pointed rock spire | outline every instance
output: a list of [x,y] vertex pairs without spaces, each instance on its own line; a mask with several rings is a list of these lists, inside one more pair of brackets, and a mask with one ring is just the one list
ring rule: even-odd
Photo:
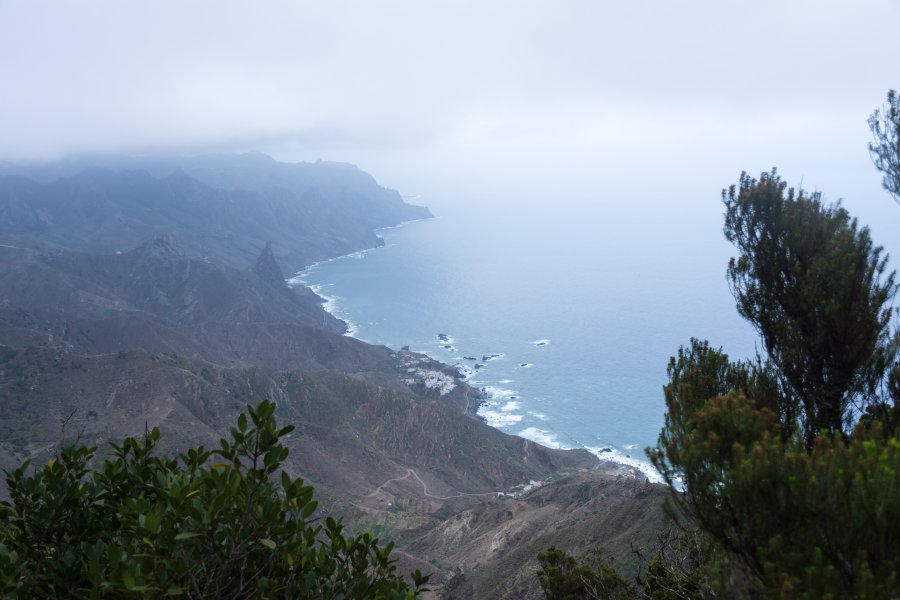
[[274,256],[271,246],[270,240],[263,249],[252,270],[263,280],[272,283],[276,283],[283,286],[285,282],[283,274]]

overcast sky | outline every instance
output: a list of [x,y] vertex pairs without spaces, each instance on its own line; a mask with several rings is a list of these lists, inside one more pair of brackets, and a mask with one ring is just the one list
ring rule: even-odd
[[0,159],[44,159],[72,153],[237,150],[259,149],[286,160],[328,159],[353,162],[403,193],[503,196],[505,190],[538,195],[548,190],[667,194],[680,197],[708,188],[713,198],[744,169],[755,173],[777,165],[788,180],[826,191],[831,197],[869,196],[881,206],[889,205],[865,148],[870,135],[865,120],[891,87],[900,88],[900,1],[609,1],[292,1],[288,2],[0,0]]

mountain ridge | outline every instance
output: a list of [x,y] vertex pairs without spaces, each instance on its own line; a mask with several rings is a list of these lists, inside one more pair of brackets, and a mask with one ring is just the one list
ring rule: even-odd
[[[53,166],[44,167],[45,181],[30,179],[10,166],[0,169],[0,218],[5,226],[0,233],[0,243],[30,245],[39,242],[73,250],[109,253],[128,250],[138,241],[174,233],[191,256],[219,260],[230,266],[245,267],[257,258],[258,249],[271,240],[281,263],[296,271],[316,261],[382,245],[372,229],[432,216],[426,208],[406,204],[397,192],[380,187],[374,179],[354,167],[337,163],[308,164],[297,174],[289,164],[272,169],[277,179],[221,176],[227,169],[200,168],[215,162],[186,159],[165,162],[165,169],[148,160],[133,159],[134,170],[116,170],[95,166],[79,170],[57,169],[55,179]],[[358,173],[351,186],[337,183],[333,171]],[[236,157],[232,161],[248,170],[246,157]],[[25,174],[41,168],[25,167]],[[156,173],[142,167],[157,167]]]
[[[255,176],[227,174],[229,161],[195,160],[179,172],[87,170],[45,183],[10,174],[0,177],[0,443],[0,467],[9,468],[24,459],[44,460],[72,435],[97,445],[159,425],[166,452],[201,443],[210,446],[246,405],[267,398],[276,402],[278,419],[296,425],[288,468],[314,485],[325,513],[343,516],[352,528],[374,531],[398,543],[401,565],[432,565],[436,590],[446,585],[451,598],[467,588],[490,594],[490,581],[506,581],[507,597],[535,597],[534,579],[496,569],[494,565],[517,564],[522,571],[547,539],[581,544],[590,538],[578,532],[626,532],[635,524],[592,519],[635,503],[646,508],[659,490],[621,466],[603,462],[585,450],[553,450],[489,427],[475,416],[481,392],[469,386],[456,369],[417,353],[370,345],[345,335],[346,325],[323,310],[321,299],[305,286],[287,286],[281,265],[331,257],[377,244],[372,227],[390,225],[426,213],[392,204],[400,195],[378,187],[373,178],[350,166],[274,167],[263,157],[235,158],[244,170],[259,162],[265,168]],[[193,176],[203,166],[223,182],[251,181],[256,190],[214,188]],[[582,493],[600,485],[609,503],[588,509],[601,496]],[[305,185],[294,177],[304,169],[318,174]],[[645,511],[637,519],[652,521],[654,513]],[[343,189],[339,174],[351,174]],[[288,181],[293,189],[270,184]]]

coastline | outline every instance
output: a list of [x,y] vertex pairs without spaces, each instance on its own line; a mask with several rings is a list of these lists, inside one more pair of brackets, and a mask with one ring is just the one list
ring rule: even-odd
[[[477,379],[482,368],[488,363],[505,355],[501,353],[474,357],[458,357],[474,359],[471,366],[460,361],[455,364],[435,357],[432,350],[411,349],[413,353],[422,355],[456,373],[460,381],[480,395],[476,398],[467,398],[466,413],[499,430],[550,448],[565,450],[584,449],[602,461],[617,464],[624,473],[656,483],[663,483],[661,478],[646,459],[634,457],[635,453],[643,457],[643,450],[635,445],[619,448],[612,444],[593,446],[582,444],[573,445],[560,442],[556,438],[556,432],[535,427],[528,427],[519,432],[510,431],[523,417],[512,412],[522,408],[518,391],[500,386],[514,382],[506,379],[491,384]],[[319,261],[305,267],[286,280],[288,286],[305,285],[321,299],[323,309],[346,325],[347,329],[343,335],[371,344],[378,343],[358,336],[360,327],[353,321],[353,316],[340,307],[341,297],[326,290],[332,283],[308,283],[309,276],[325,264],[341,260],[364,258],[369,252],[390,246],[383,244]],[[457,351],[451,334],[436,332],[437,343],[442,347]],[[379,232],[395,229],[417,222],[440,218],[430,217],[422,219],[415,219],[372,231],[378,238],[383,240]],[[533,346],[542,347],[551,344],[550,339],[538,339],[529,343]],[[391,348],[396,351],[411,351],[408,345],[401,349]],[[520,368],[529,368],[534,365],[523,363]],[[544,416],[532,412],[532,416]],[[470,400],[476,403],[469,405]]]
[[323,291],[324,285],[310,284],[304,279],[309,273],[326,264],[336,261],[349,258],[361,258],[368,253],[385,247],[384,241],[379,232],[399,228],[410,224],[440,218],[436,216],[431,216],[422,218],[403,221],[397,224],[372,230],[372,233],[383,242],[379,245],[366,248],[314,262],[295,272],[292,276],[285,279],[285,283],[292,288],[297,285],[302,285],[311,290],[313,294],[320,298],[323,310],[344,323],[347,328],[343,335],[368,343],[372,342],[355,337],[359,327],[345,314],[341,311],[337,304],[338,297],[330,296]]

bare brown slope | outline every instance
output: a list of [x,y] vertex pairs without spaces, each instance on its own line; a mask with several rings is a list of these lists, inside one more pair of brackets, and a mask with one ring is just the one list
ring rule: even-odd
[[623,573],[633,575],[637,566],[631,547],[646,549],[653,547],[654,537],[663,525],[662,501],[666,493],[665,488],[634,477],[613,464],[571,473],[519,499],[500,499],[479,505],[456,515],[403,549],[416,556],[433,556],[437,564],[443,566],[448,581],[440,590],[442,597],[516,600],[542,597],[536,578],[538,569],[537,554],[553,545],[577,556],[597,547],[603,548],[607,558],[617,565]]
[[[199,444],[214,448],[220,435],[246,405],[267,397],[277,402],[279,420],[297,426],[289,441],[288,470],[314,483],[325,513],[344,515],[351,527],[397,541],[404,563],[415,569],[427,565],[437,590],[445,590],[448,597],[525,598],[536,594],[535,555],[552,544],[577,552],[599,542],[625,553],[630,539],[650,536],[660,516],[657,506],[661,491],[611,464],[602,464],[585,452],[554,451],[490,428],[443,402],[378,385],[364,378],[331,371],[279,370],[263,367],[225,368],[200,360],[142,351],[84,357],[49,348],[0,349],[0,467],[9,469],[27,457],[41,462],[64,440],[98,444],[143,432],[146,427],[161,427],[163,452],[175,452]],[[534,479],[547,484],[527,494],[505,496]]]
[[203,361],[158,353],[134,352],[86,357],[63,353],[51,348],[12,349],[0,346],[0,448],[4,448],[7,463],[45,453],[59,441],[59,424],[69,418],[67,430],[95,443],[141,433],[145,426],[158,426],[164,431],[165,447],[173,451],[198,443],[211,444],[248,404],[267,398],[277,401],[279,418],[298,427],[291,441],[291,467],[320,486],[363,505],[384,482],[412,468],[425,480],[434,494],[495,493],[532,478],[545,476],[560,469],[596,463],[589,454],[554,451],[494,430],[440,401],[381,386],[360,378],[333,371],[277,370],[263,367],[225,368]]

